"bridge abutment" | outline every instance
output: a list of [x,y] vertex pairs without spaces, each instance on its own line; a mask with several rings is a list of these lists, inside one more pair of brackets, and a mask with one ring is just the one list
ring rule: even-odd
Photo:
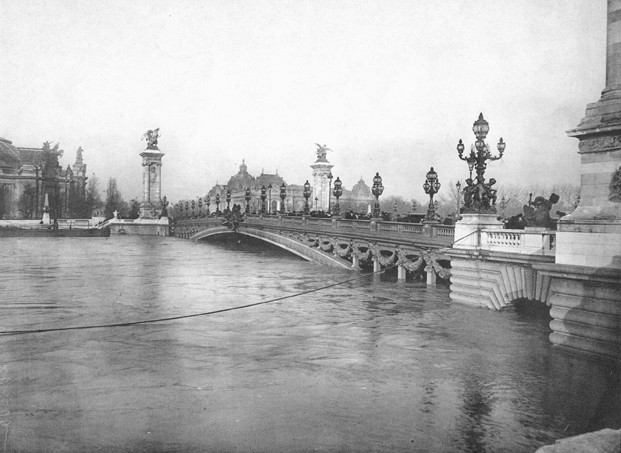
[[621,2],[617,0],[608,0],[607,25],[606,86],[599,101],[588,105],[584,117],[575,129],[568,131],[569,136],[578,138],[581,158],[581,174],[580,203],[576,210],[559,220],[557,237],[558,241],[555,264],[541,268],[552,280],[550,301],[553,320],[550,325],[553,331],[549,339],[555,344],[602,355],[621,361]]

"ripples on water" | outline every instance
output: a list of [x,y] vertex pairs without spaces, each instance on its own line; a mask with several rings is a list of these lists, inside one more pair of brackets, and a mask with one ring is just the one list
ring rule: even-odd
[[[429,288],[417,281],[404,284],[365,278],[270,304],[208,316],[150,325],[3,337],[0,361],[7,374],[0,410],[10,410],[8,438],[8,451],[275,451],[531,451],[558,438],[605,427],[621,428],[621,401],[618,369],[590,357],[572,354],[549,346],[547,322],[511,311],[500,313],[449,303],[447,286]],[[0,271],[2,330],[39,329],[136,321],[217,310],[292,295],[357,276],[351,272],[323,267],[261,244],[231,241],[226,244],[125,236],[108,238],[3,239]]]

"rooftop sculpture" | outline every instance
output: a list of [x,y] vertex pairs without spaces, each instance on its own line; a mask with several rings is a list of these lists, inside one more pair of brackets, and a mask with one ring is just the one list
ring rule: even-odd
[[317,143],[316,142],[317,150],[316,149],[317,157],[317,162],[327,162],[327,160],[326,156],[328,151],[333,151],[325,145],[321,145]]
[[159,132],[159,128],[157,128],[153,130],[149,130],[143,135],[143,139],[147,141],[147,149],[152,149],[156,150],[158,149],[157,144],[158,144]]

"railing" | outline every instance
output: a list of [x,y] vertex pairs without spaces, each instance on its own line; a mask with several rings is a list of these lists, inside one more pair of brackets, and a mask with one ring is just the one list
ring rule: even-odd
[[540,228],[535,229],[515,230],[502,230],[494,229],[481,231],[481,248],[485,250],[510,253],[516,253],[526,255],[555,255],[555,249],[556,243],[555,238],[556,232],[551,230]]
[[[55,219],[55,223],[58,229],[68,229],[72,228],[79,229],[86,229],[91,228],[97,225],[99,221],[95,219]],[[40,220],[4,220],[0,222],[0,227],[12,227],[32,229],[38,229],[52,227],[54,226],[54,221],[50,221],[50,223],[44,223]]]
[[370,221],[361,220],[341,219],[337,219],[337,227],[340,229],[347,229],[355,231],[360,230],[370,230]]
[[[394,240],[398,243],[401,239],[406,242],[427,242],[432,245],[448,245],[452,242],[454,235],[454,226],[434,224],[418,224],[384,221],[375,219],[367,220],[336,218],[324,218],[277,215],[246,215],[243,223],[248,226],[256,226],[262,228],[289,228],[296,231],[314,231],[335,234],[339,233],[344,235],[353,237],[360,236]],[[177,225],[189,227],[213,225],[222,225],[225,217],[211,217],[207,218],[200,218],[177,220]]]

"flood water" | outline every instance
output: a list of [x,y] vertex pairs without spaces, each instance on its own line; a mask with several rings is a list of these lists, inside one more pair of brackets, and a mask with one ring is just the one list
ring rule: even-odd
[[[610,363],[550,346],[547,321],[513,311],[497,312],[450,303],[448,286],[427,287],[420,281],[396,283],[309,263],[284,252],[253,243],[195,243],[181,239],[123,236],[107,238],[6,238],[0,244],[0,328],[5,335],[0,337],[0,451],[33,452],[71,451],[200,452],[390,451],[531,452],[560,438],[603,428],[621,428],[621,390],[619,370]],[[6,336],[6,332],[123,323],[202,313],[295,295],[299,296],[247,308],[165,322],[116,327],[32,333]],[[354,278],[358,279],[317,291],[310,291]]]

